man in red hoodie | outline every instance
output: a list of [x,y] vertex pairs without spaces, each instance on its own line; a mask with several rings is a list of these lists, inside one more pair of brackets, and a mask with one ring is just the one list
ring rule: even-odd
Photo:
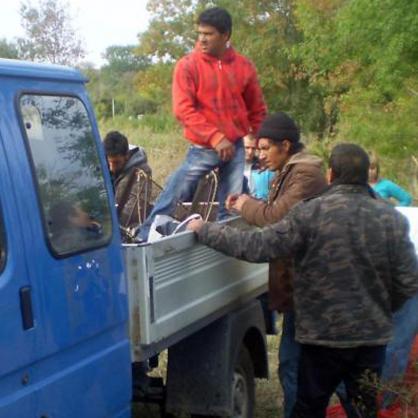
[[242,193],[243,175],[245,161],[242,137],[248,134],[256,134],[266,114],[266,108],[254,65],[246,58],[235,51],[229,44],[232,27],[231,15],[223,8],[215,7],[203,11],[198,18],[198,40],[195,50],[178,61],[174,71],[172,89],[174,114],[183,126],[185,137],[191,144],[184,162],[170,177],[164,190],[149,217],[141,228],[140,237],[146,240],[151,223],[157,214],[173,214],[177,201],[190,201],[200,178],[214,168],[219,167],[220,180],[219,191],[219,200],[220,206],[218,218],[222,219],[228,216],[223,202],[230,193]]

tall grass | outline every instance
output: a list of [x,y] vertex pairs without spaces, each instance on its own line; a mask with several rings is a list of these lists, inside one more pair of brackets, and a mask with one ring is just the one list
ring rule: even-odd
[[[170,114],[157,114],[153,115],[146,115],[141,119],[129,119],[121,116],[106,120],[99,121],[99,127],[102,138],[109,130],[119,130],[127,136],[131,144],[140,145],[146,150],[150,164],[153,170],[153,177],[160,184],[164,184],[167,177],[182,161],[189,145],[188,141],[184,139],[180,125],[174,119]],[[348,134],[348,127],[344,128],[338,136],[319,140],[311,136],[304,138],[308,150],[322,157],[326,164],[330,150],[335,144],[341,142],[357,142],[369,151],[377,151],[380,157],[382,177],[386,177],[398,183],[412,194],[417,205],[418,203],[418,140],[414,142],[411,126],[408,126],[408,144],[408,149],[405,149],[405,141],[401,140],[396,144],[397,136],[392,143],[392,148],[387,149],[382,145],[389,141],[378,141],[379,134],[369,131],[370,142],[356,141],[357,134]]]

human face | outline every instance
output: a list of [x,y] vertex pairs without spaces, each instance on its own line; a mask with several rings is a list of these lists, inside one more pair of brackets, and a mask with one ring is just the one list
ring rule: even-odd
[[108,162],[109,168],[112,174],[115,175],[119,174],[123,169],[128,159],[128,156],[122,155],[115,155],[111,156],[107,156],[107,160]]
[[272,171],[278,171],[282,170],[284,166],[290,157],[290,151],[291,145],[290,141],[286,140],[279,143],[274,142],[267,138],[260,138],[258,142],[259,156],[260,163],[266,168]]
[[369,181],[369,183],[373,184],[377,182],[378,180],[378,170],[376,166],[374,165],[370,165],[368,177]]
[[220,33],[215,27],[208,25],[198,25],[198,41],[202,52],[219,58],[222,56],[225,51],[227,43],[229,39],[229,33]]
[[250,163],[254,161],[256,155],[257,147],[257,140],[253,138],[244,137],[244,141],[245,159],[247,163]]

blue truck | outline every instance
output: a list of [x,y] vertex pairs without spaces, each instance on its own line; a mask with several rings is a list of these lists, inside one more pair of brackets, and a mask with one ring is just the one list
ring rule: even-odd
[[257,265],[231,259],[198,244],[191,232],[184,232],[151,244],[121,244],[113,192],[94,114],[85,87],[87,81],[81,73],[71,68],[0,59],[0,284],[0,418],[126,418],[131,416],[132,401],[146,395],[146,390],[139,396],[142,373],[157,366],[159,353],[168,350],[167,378],[161,391],[165,412],[201,415],[252,418],[254,406],[254,377],[268,377],[264,315],[259,298],[267,289],[267,270],[265,265]]

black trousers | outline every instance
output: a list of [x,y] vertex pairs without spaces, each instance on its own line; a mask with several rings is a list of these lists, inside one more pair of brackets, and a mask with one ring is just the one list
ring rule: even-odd
[[341,381],[345,382],[348,399],[352,404],[358,418],[377,418],[376,381],[380,375],[384,361],[386,346],[364,346],[352,348],[338,348],[301,344],[301,350],[299,364],[297,398],[292,414],[292,418],[325,418],[327,408],[330,398]]

